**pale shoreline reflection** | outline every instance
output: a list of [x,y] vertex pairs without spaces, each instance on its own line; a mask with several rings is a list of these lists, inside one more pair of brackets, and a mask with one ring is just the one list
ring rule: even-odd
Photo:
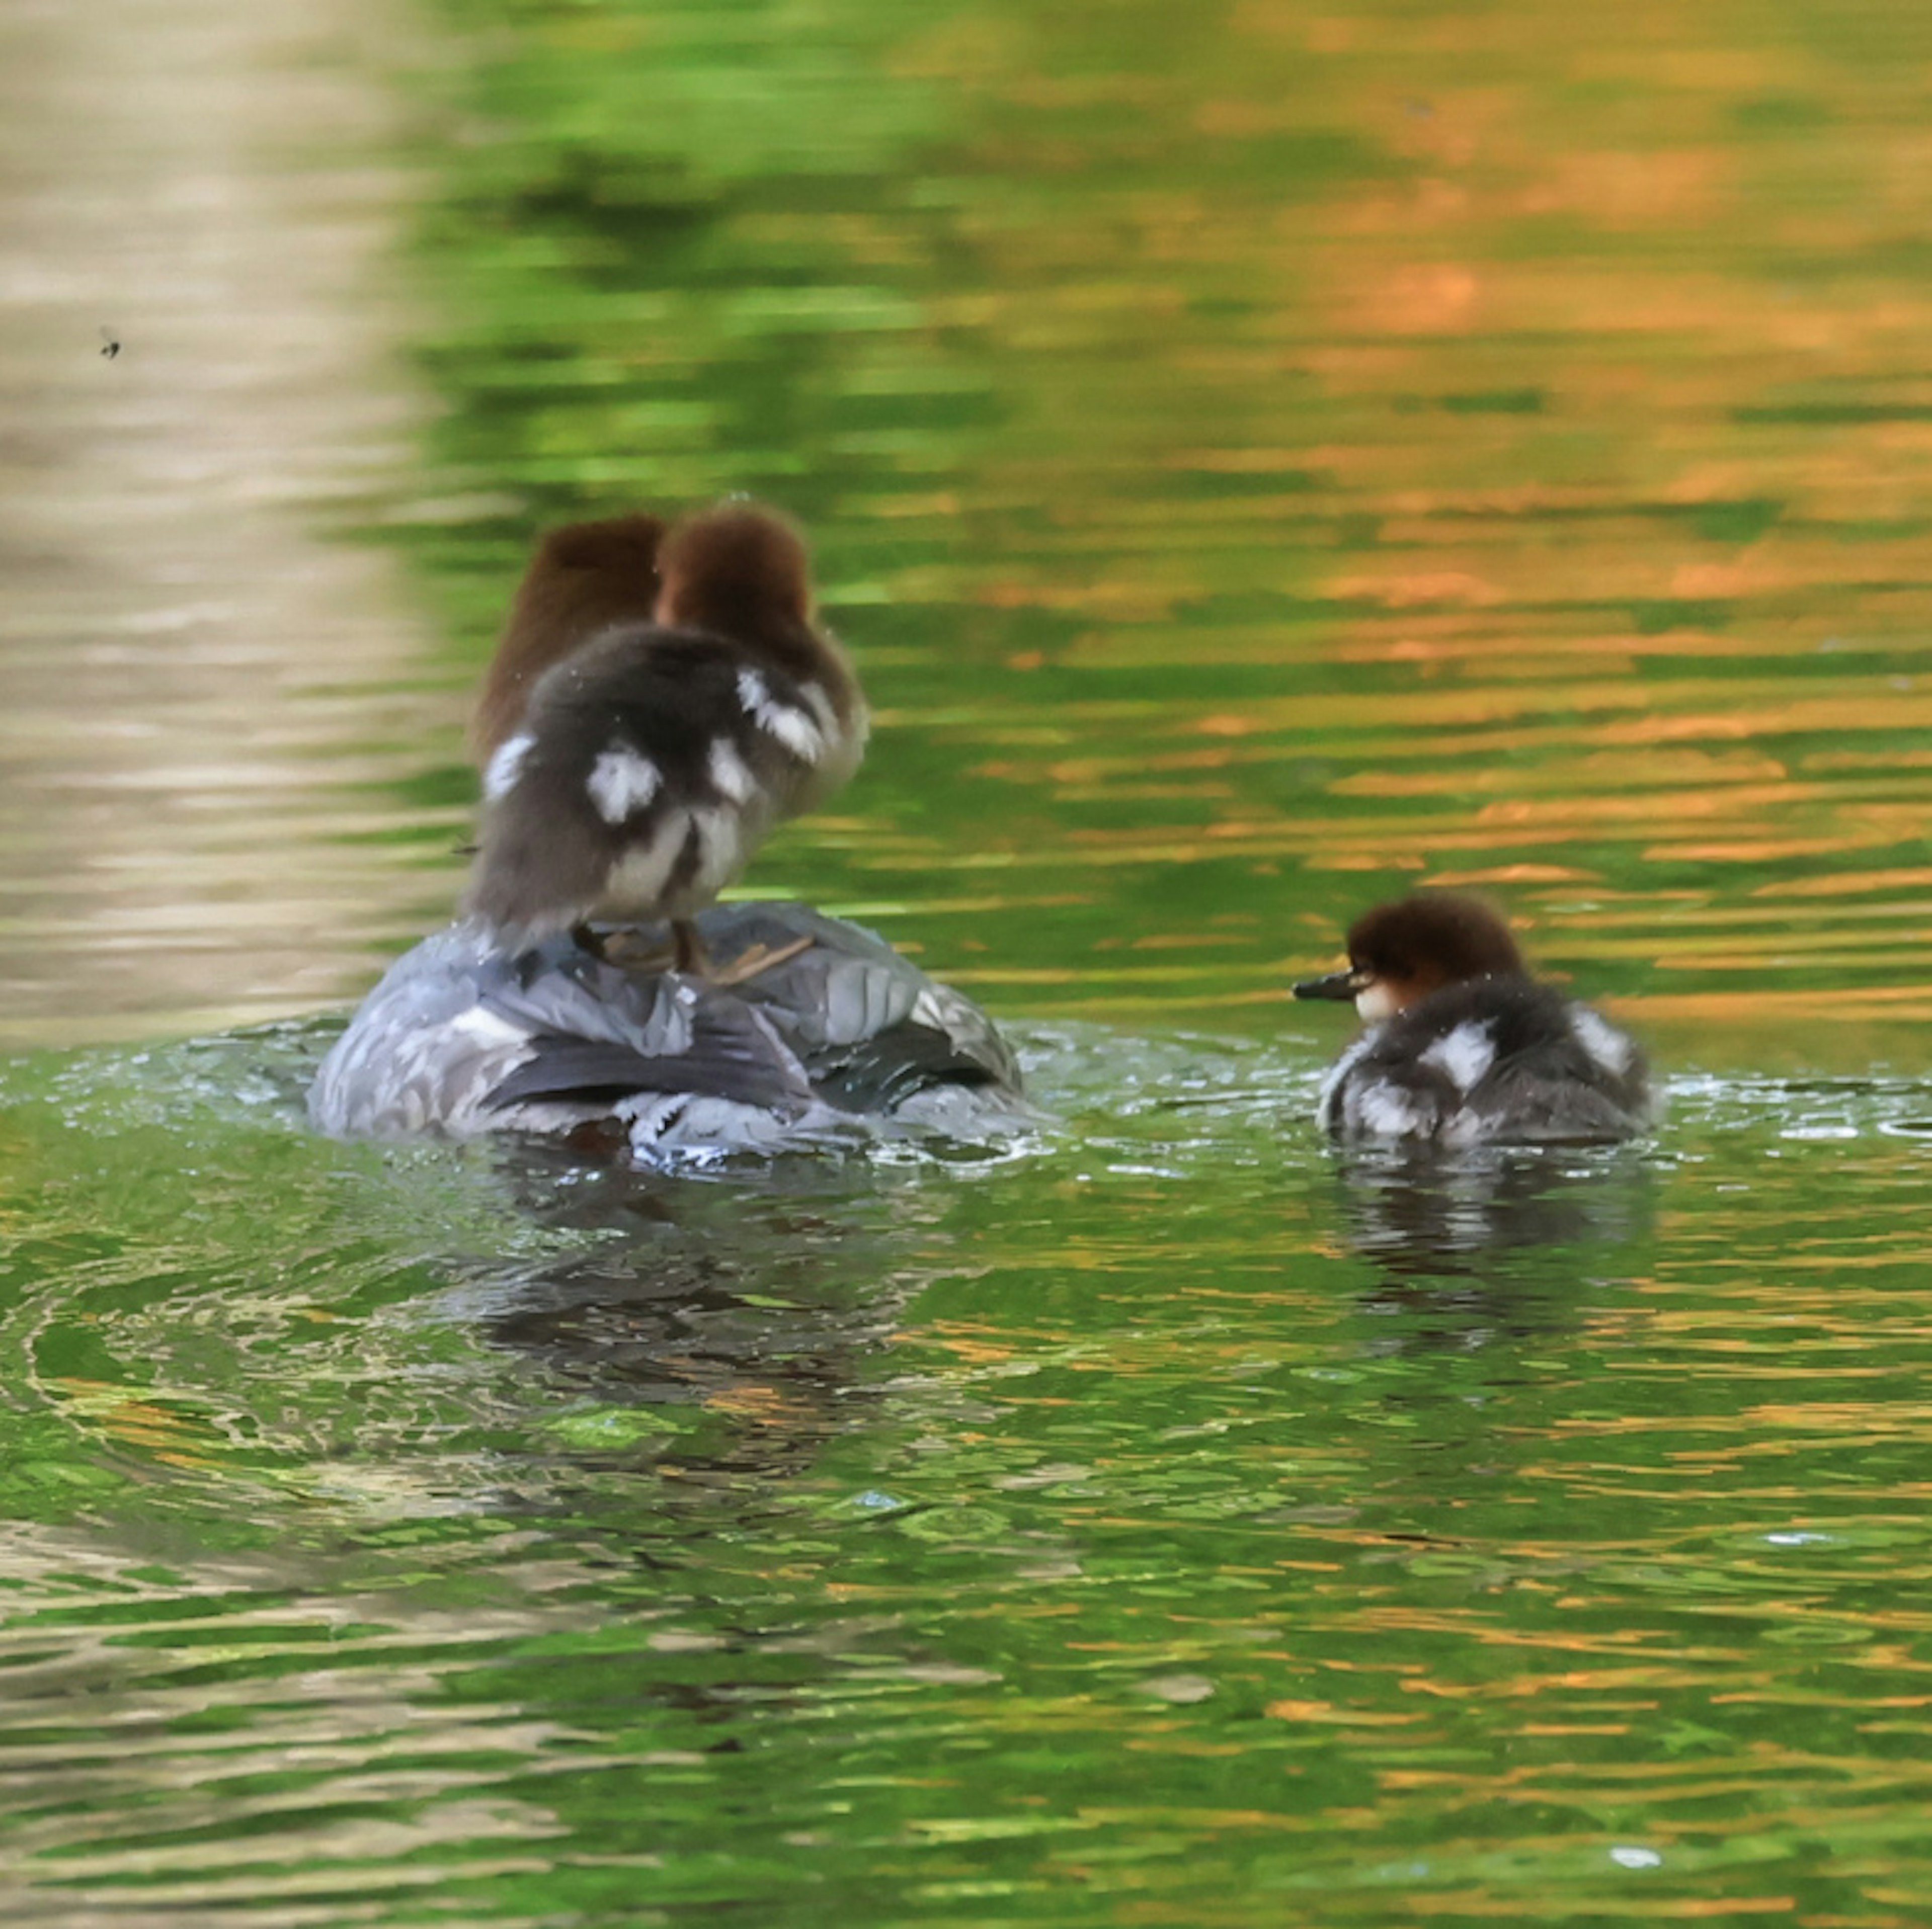
[[[458,699],[436,689],[399,574],[385,558],[320,533],[357,520],[406,464],[419,408],[393,364],[399,303],[388,283],[406,177],[377,154],[396,109],[379,75],[316,52],[332,24],[312,10],[104,3],[12,14],[0,34],[0,388],[10,427],[0,457],[0,539],[10,592],[0,612],[0,1044],[69,1044],[205,1029],[338,1002],[366,978],[370,939],[447,900],[442,881],[414,874],[380,837],[390,826],[385,785],[422,768],[424,744],[453,736]],[[342,47],[364,26],[347,0],[331,0]]]

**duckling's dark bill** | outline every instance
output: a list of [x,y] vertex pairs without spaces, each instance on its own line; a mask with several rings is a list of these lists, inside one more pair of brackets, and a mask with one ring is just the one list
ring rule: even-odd
[[1298,999],[1324,999],[1352,1002],[1364,987],[1364,975],[1351,968],[1317,979],[1298,983],[1292,988],[1292,996]]

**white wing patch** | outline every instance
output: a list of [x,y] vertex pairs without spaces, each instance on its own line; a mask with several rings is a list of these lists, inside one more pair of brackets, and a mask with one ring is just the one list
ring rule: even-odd
[[742,805],[748,801],[758,789],[757,778],[728,739],[721,737],[714,740],[710,748],[707,770],[710,782],[716,791],[732,804]]
[[493,802],[500,799],[514,786],[524,763],[536,740],[528,733],[520,733],[506,739],[493,753],[486,767],[483,782],[484,798]]
[[747,714],[762,729],[800,760],[808,763],[818,763],[825,754],[828,730],[833,723],[830,705],[814,686],[806,686],[807,700],[817,697],[820,721],[796,707],[775,699],[763,677],[756,669],[748,668],[740,670],[736,683],[740,699]]
[[1317,1101],[1317,1122],[1324,1129],[1332,1132],[1339,1130],[1342,1122],[1343,1089],[1352,1071],[1370,1048],[1371,1038],[1365,1035],[1349,1045],[1324,1077]]
[[1496,1047],[1490,1025],[1472,1020],[1458,1025],[1419,1055],[1419,1062],[1444,1071],[1462,1097],[1466,1097],[1488,1073],[1496,1060]]
[[1571,1031],[1587,1054],[1600,1067],[1616,1077],[1627,1076],[1633,1063],[1634,1048],[1630,1040],[1588,1007],[1576,1004],[1570,1008],[1569,1020]]
[[634,813],[648,806],[662,788],[663,775],[655,762],[628,745],[614,744],[598,756],[586,786],[592,803],[604,821],[614,827],[622,825]]
[[530,1027],[512,1022],[480,1006],[473,1005],[459,1014],[448,1023],[448,1032],[476,1046],[488,1048],[518,1047],[529,1044],[531,1035]]

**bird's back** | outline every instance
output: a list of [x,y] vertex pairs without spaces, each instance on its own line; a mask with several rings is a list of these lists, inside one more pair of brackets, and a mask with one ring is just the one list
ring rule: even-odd
[[1630,1137],[1649,1124],[1653,1110],[1645,1060],[1636,1044],[1589,1008],[1524,978],[1486,978],[1446,987],[1366,1033],[1336,1065],[1323,1089],[1319,1116],[1326,1128],[1344,1137],[1420,1140],[1442,1144],[1610,1141]]
[[[658,1143],[752,1144],[836,1126],[841,1119],[1016,1121],[1024,1116],[1017,1062],[989,1019],[967,999],[928,978],[871,933],[790,903],[719,907],[699,920],[706,943],[726,951],[811,939],[809,948],[739,987],[728,987],[648,967],[631,969],[593,954],[563,933],[518,951],[472,920],[428,939],[391,969],[324,1062],[310,1095],[310,1115],[320,1128],[340,1136],[394,1137],[434,1130],[462,1137],[500,1130],[558,1133],[610,1122],[640,1150]],[[622,933],[625,953],[652,951],[669,931],[650,927]]]

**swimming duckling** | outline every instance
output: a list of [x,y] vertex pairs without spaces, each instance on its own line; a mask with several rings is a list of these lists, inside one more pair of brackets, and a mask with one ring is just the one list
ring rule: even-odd
[[[773,962],[758,957],[719,972],[711,967],[693,921],[742,870],[772,822],[820,802],[850,777],[862,756],[868,717],[859,684],[839,644],[814,623],[808,556],[796,533],[766,509],[728,503],[675,526],[656,552],[658,591],[649,620],[624,620],[560,654],[532,683],[513,730],[489,754],[479,846],[466,908],[518,944],[599,922],[669,920],[676,967],[722,981]],[[548,593],[541,576],[520,595],[519,604]]]
[[1498,914],[1479,899],[1427,891],[1373,908],[1348,932],[1348,969],[1293,987],[1296,998],[1352,1000],[1370,1027],[1341,1057],[1324,1083],[1317,1116],[1326,1129],[1342,1137],[1424,1141],[1452,1147],[1490,1143],[1619,1140],[1646,1129],[1656,1116],[1645,1060],[1636,1043],[1588,1007],[1532,979],[1514,938]]

